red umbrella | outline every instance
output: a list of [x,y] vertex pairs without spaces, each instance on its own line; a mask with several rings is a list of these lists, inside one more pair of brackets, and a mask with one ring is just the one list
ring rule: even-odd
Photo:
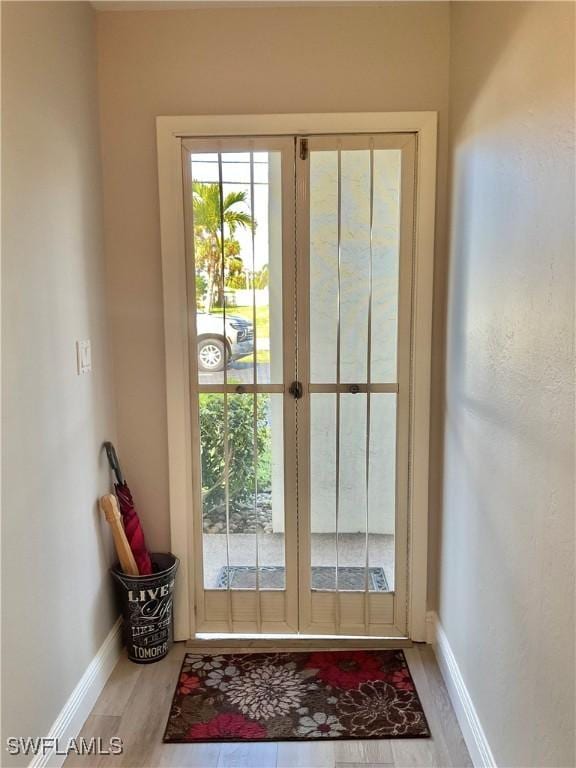
[[142,526],[135,507],[131,492],[123,476],[115,449],[112,443],[106,441],[104,445],[110,466],[116,476],[115,490],[118,500],[127,539],[135,558],[140,575],[150,575],[153,570],[149,552],[146,546]]

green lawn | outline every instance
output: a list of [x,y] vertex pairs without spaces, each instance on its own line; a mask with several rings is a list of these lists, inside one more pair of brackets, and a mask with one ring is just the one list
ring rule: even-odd
[[[259,350],[258,355],[257,363],[264,364],[270,364],[270,354],[269,350]],[[243,363],[253,363],[253,354],[245,357],[241,359]]]
[[[256,334],[259,339],[269,338],[269,307],[265,305],[256,307]],[[253,323],[253,306],[226,307],[226,315],[236,315],[245,318]],[[214,307],[211,313],[218,314],[223,314],[223,308]]]

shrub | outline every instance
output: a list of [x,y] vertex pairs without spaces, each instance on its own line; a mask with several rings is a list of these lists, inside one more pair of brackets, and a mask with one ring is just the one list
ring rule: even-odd
[[[249,395],[229,395],[227,399],[228,425],[228,481],[230,505],[231,509],[253,498],[256,475],[258,482],[258,491],[269,490],[271,484],[270,429],[268,421],[269,398],[259,395],[256,435],[258,454],[258,466],[256,474],[254,464],[254,442],[253,397]],[[200,394],[201,459],[202,469],[202,492],[204,504],[210,507],[221,507],[225,501],[224,405],[223,394]]]
[[208,284],[206,278],[202,274],[196,273],[195,280],[195,284],[196,298],[197,308],[202,309],[204,305],[205,300],[205,296],[207,289]]

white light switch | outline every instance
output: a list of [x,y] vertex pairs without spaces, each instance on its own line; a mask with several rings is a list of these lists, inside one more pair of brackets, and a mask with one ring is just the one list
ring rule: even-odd
[[77,371],[78,375],[84,374],[89,372],[92,370],[91,357],[91,345],[90,340],[82,340],[76,342],[77,352]]

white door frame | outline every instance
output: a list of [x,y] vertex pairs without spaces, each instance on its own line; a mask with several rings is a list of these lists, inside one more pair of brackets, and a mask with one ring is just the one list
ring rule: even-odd
[[190,415],[188,312],[186,280],[181,139],[186,137],[291,135],[412,132],[417,135],[416,205],[414,241],[413,308],[413,336],[411,384],[410,462],[408,519],[409,535],[408,638],[417,641],[426,641],[430,383],[436,172],[437,112],[420,112],[203,116],[157,116],[157,136],[165,340],[169,475],[169,505],[172,552],[180,558],[174,613],[174,635],[176,640],[187,640],[195,636],[194,612],[190,610],[190,599],[194,592],[194,569],[192,565],[194,546],[193,516],[189,512],[193,505]]

